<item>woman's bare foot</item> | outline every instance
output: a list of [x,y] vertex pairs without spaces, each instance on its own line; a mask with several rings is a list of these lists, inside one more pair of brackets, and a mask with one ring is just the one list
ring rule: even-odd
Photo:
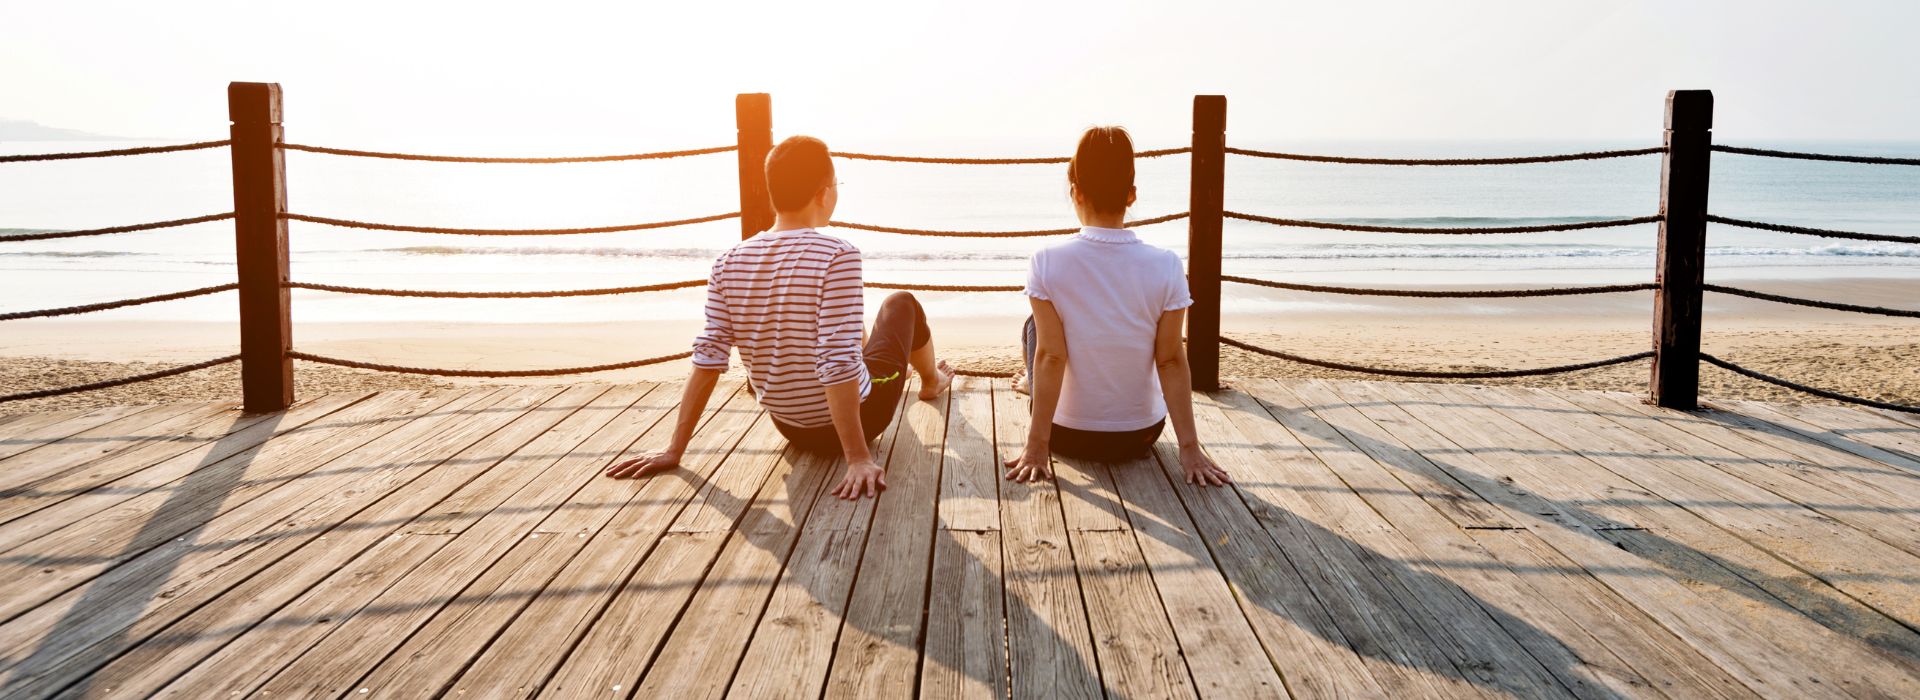
[[1011,381],[1011,389],[1017,393],[1024,395],[1031,395],[1031,389],[1028,375],[1023,371],[1015,374]]
[[922,388],[918,395],[921,400],[931,400],[937,398],[949,388],[956,374],[956,370],[943,360],[937,363],[937,370],[938,374],[937,381],[929,383],[927,377],[922,377]]

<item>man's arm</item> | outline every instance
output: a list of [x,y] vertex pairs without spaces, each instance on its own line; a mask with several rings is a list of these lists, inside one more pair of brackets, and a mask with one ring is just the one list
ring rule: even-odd
[[631,478],[677,467],[705,411],[722,371],[714,369],[695,366],[684,388],[676,423],[668,448],[619,463],[607,470],[606,475],[615,478]]
[[826,386],[825,391],[830,414],[847,462],[846,474],[832,492],[837,497],[849,500],[877,496],[886,488],[884,472],[872,458],[864,433],[860,412],[859,381],[848,381]]

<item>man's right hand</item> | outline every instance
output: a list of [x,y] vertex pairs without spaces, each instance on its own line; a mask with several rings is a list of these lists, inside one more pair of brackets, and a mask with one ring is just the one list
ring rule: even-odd
[[640,457],[615,464],[605,472],[606,476],[617,479],[635,478],[678,468],[681,453],[676,451],[660,451],[648,453]]
[[845,478],[830,492],[836,497],[848,500],[856,500],[863,497],[876,497],[887,488],[883,469],[869,459],[848,464]]

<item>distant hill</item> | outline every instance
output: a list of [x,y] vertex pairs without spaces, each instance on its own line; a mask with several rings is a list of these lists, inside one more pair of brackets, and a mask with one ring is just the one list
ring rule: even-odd
[[0,119],[0,141],[102,141],[129,140],[128,137],[97,134],[78,130],[46,126],[31,121]]

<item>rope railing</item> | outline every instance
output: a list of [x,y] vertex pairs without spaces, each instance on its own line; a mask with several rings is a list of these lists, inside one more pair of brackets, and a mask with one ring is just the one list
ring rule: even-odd
[[1295,227],[1360,232],[1450,235],[1463,235],[1539,233],[1608,228],[1661,222],[1662,217],[1657,215],[1629,218],[1535,225],[1488,227],[1424,227],[1371,225],[1271,217],[1231,211],[1225,211],[1223,217],[1285,227]]
[[1920,166],[1920,158],[1898,158],[1801,152],[1719,145],[1712,145],[1711,150],[1725,153],[1775,158],[1865,164]]
[[0,396],[0,403],[34,399],[105,389],[140,382],[155,380],[209,368],[239,360],[241,356],[238,353],[201,362],[148,373],[86,384],[24,392]]
[[865,288],[876,289],[906,291],[957,292],[1019,292],[1026,288],[1022,285],[946,285],[878,282],[863,283]]
[[416,161],[464,163],[552,164],[567,163],[588,163],[663,159],[731,152],[736,151],[737,147],[733,145],[684,150],[612,155],[557,157],[486,157],[431,155],[357,150],[287,143],[277,145],[284,150],[354,157]]
[[32,154],[0,155],[0,163],[47,161],[142,155],[209,149],[230,146],[231,140],[217,140],[173,145],[79,152],[67,152]]
[[467,370],[400,366],[336,358],[297,351],[289,351],[286,355],[293,359],[357,369],[396,373],[450,377],[487,378],[515,378],[560,376],[611,371],[653,365],[692,357],[690,351],[624,362],[588,366],[527,370]]
[[704,286],[706,280],[687,280],[674,282],[637,286],[589,289],[509,291],[457,291],[372,288],[318,283],[288,282],[286,288],[351,294],[396,297],[446,298],[547,298],[615,295],[664,291]]
[[1710,222],[1750,229],[1839,239],[1920,244],[1920,237],[1856,232],[1795,226],[1738,219],[1709,214],[1705,219]]
[[1705,290],[1730,295],[1800,306],[1878,315],[1912,318],[1920,318],[1920,311],[1832,302],[1780,295],[1708,283],[1701,286]]
[[1256,279],[1230,275],[1223,275],[1219,278],[1223,281],[1285,290],[1352,295],[1424,298],[1509,298],[1565,296],[1654,290],[1660,288],[1657,284],[1645,283],[1572,287],[1495,290],[1417,290],[1349,287],[1305,284]]
[[[1068,235],[1081,231],[1079,227],[1038,230],[1012,231],[967,231],[918,229],[873,225],[839,221],[830,221],[829,226],[866,231],[917,236],[975,238],[1011,238]],[[1134,228],[1159,224],[1188,218],[1188,211],[1162,216],[1125,222],[1123,227]]]
[[238,283],[228,283],[196,289],[151,296],[75,306],[6,313],[0,313],[0,321],[4,321],[33,318],[42,318],[82,314],[207,295],[238,289]]
[[1418,370],[1364,366],[1311,358],[1261,347],[1223,336],[1220,340],[1221,344],[1280,359],[1324,368],[1385,376],[1439,379],[1479,379],[1542,376],[1592,369],[1636,361],[1653,357],[1652,350],[1583,363],[1528,369],[1469,371]]
[[1224,148],[1226,153],[1259,158],[1325,163],[1375,165],[1418,166],[1472,166],[1544,163],[1620,158],[1664,153],[1667,149],[1663,146],[1634,149],[1601,151],[1535,156],[1480,158],[1382,158],[1315,155],[1256,150],[1231,147]]
[[[1069,163],[1071,159],[1067,157],[995,158],[943,157],[905,156],[836,151],[829,154],[834,157],[852,160],[932,164],[977,165],[1017,165],[1040,164],[1062,164]],[[1136,158],[1152,158],[1179,154],[1190,153],[1191,147],[1171,148],[1139,151],[1134,154]]]
[[1785,388],[1837,401],[1902,412],[1920,414],[1920,407],[1896,404],[1858,397],[1809,386],[1756,371],[1702,352],[1699,356],[1701,360],[1740,375]]
[[106,228],[19,234],[0,235],[0,242],[15,242],[58,239],[104,235],[144,231],[176,227],[232,219],[235,214],[229,212],[196,217]]
[[666,228],[740,218],[740,212],[726,213],[685,219],[610,226],[550,229],[475,229],[387,224],[290,213],[284,214],[283,219],[350,228],[386,231],[460,235],[505,236],[573,235],[622,232]]

